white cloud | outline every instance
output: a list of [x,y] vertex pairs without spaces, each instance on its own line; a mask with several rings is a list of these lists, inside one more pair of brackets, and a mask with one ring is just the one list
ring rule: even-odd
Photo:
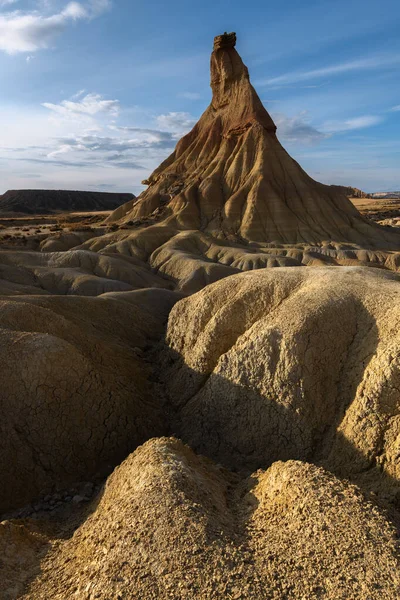
[[392,109],[390,110],[397,112],[395,111],[400,111],[400,105],[399,105],[392,107]]
[[[93,116],[103,113],[113,116],[118,116],[120,105],[118,100],[104,100],[102,96],[98,94],[88,94],[79,101],[65,100],[58,104],[48,103],[48,102],[41,104],[46,108],[63,117],[68,118],[73,118],[80,115]],[[79,94],[74,96],[77,100],[84,93],[84,89],[77,93]]]
[[27,56],[26,57],[26,61],[27,63],[31,62],[32,59],[33,61],[34,57],[33,55],[29,55]]
[[74,1],[69,3],[61,13],[61,15],[74,20],[81,19],[87,16],[87,11],[85,7],[77,2]]
[[[58,147],[47,154],[48,159],[59,155],[76,152],[76,151],[99,155],[103,155],[104,159],[116,161],[120,159],[132,158],[134,154],[137,157],[147,150],[171,149],[176,145],[176,140],[171,133],[158,131],[135,128],[120,128],[119,130],[130,132],[130,137],[124,136],[103,136],[95,134],[87,134],[65,137],[57,140]],[[134,136],[131,135],[135,132]]]
[[366,70],[371,70],[379,68],[394,66],[400,64],[400,55],[378,55],[378,56],[355,60],[328,66],[317,69],[306,71],[300,71],[288,73],[283,75],[258,82],[258,85],[283,85],[295,83],[323,77],[332,76],[355,71]]
[[277,127],[277,134],[280,140],[293,143],[312,144],[320,142],[330,136],[329,135],[318,130],[310,124],[307,113],[303,112],[293,117],[289,117],[281,113],[273,113],[272,116]]
[[322,131],[326,133],[337,133],[366,128],[379,124],[384,121],[383,117],[374,115],[367,115],[353,118],[342,121],[334,121],[326,122],[321,128]]
[[86,91],[85,89],[81,89],[75,94],[71,97],[71,100],[76,100],[83,96],[84,95]]
[[0,0],[0,8],[4,7],[5,6],[10,6],[8,5],[14,4],[20,0]]
[[[97,165],[111,166],[124,169],[129,168],[141,169],[141,162],[153,163],[150,170],[154,167],[154,163],[164,158],[167,153],[172,151],[178,140],[185,132],[191,128],[195,120],[189,113],[168,113],[154,118],[153,120],[157,126],[163,125],[163,129],[144,128],[132,126],[120,126],[108,123],[107,128],[115,133],[111,135],[102,135],[102,128],[96,125],[95,118],[91,119],[95,126],[80,133],[56,138],[40,159],[41,162],[50,161],[54,164],[60,164],[64,161],[70,165],[72,159],[75,165],[85,167],[91,162]],[[101,96],[94,94],[89,94],[77,102],[69,100],[56,105],[47,103],[43,105],[63,117],[82,113],[98,118],[101,108],[113,112],[113,104],[108,105],[104,103],[115,103],[119,109],[118,101],[104,101]]]
[[185,112],[169,112],[169,113],[160,115],[155,119],[160,129],[175,132],[182,134],[187,132],[192,129],[196,122],[190,114]]
[[[46,108],[28,109],[22,113],[19,109],[0,111],[0,129],[2,133],[0,152],[0,177],[2,190],[12,187],[26,187],[30,178],[24,178],[26,172],[32,173],[31,186],[35,186],[35,177],[40,177],[41,187],[70,187],[87,189],[91,182],[96,182],[96,186],[113,184],[120,189],[139,191],[143,188],[140,182],[159,165],[173,149],[184,131],[191,127],[195,120],[189,113],[176,113],[153,116],[146,110],[141,111],[121,108],[118,100],[106,100],[101,95],[80,90],[70,98],[56,103],[46,103]],[[119,125],[120,119],[135,119],[130,126],[126,121]],[[169,129],[160,127],[160,123],[169,125]],[[120,110],[118,117],[113,113]]]
[[[0,14],[0,49],[10,54],[21,52],[32,52],[49,47],[56,36],[63,32],[70,23],[78,20],[95,18],[112,6],[108,0],[89,0],[85,5],[74,1],[67,4],[64,9],[57,13],[49,15],[45,13],[37,11],[26,12],[22,11],[14,11]],[[10,0],[1,0],[3,5],[10,4]]]

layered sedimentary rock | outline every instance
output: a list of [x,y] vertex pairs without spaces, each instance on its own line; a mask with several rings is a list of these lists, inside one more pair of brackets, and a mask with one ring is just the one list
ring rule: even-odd
[[[0,411],[0,511],[18,509],[27,501],[40,508],[12,512],[0,526],[0,580],[4,599],[175,598],[329,599],[395,599],[400,593],[398,542],[400,457],[400,339],[399,234],[362,218],[340,190],[312,181],[278,144],[274,125],[249,82],[248,73],[236,51],[234,34],[216,38],[211,61],[213,101],[191,133],[180,141],[174,153],[149,177],[149,187],[138,199],[119,208],[112,218],[116,223],[107,234],[88,239],[80,234],[46,242],[42,252],[0,252]],[[97,480],[127,456],[92,502],[49,507],[44,498],[78,481]],[[192,450],[175,439],[156,437],[174,434],[191,445]]]
[[[211,86],[213,95],[211,103],[191,132],[181,139],[172,155],[163,162],[145,182],[149,186],[123,217],[124,222],[149,218],[153,213],[169,225],[181,229],[199,229],[220,237],[250,242],[290,244],[319,244],[326,241],[347,242],[375,247],[386,248],[391,244],[400,249],[400,236],[373,224],[363,218],[348,200],[342,188],[323,185],[311,179],[282,147],[276,136],[276,127],[250,82],[248,71],[235,48],[236,35],[216,37],[211,58]],[[122,214],[119,208],[108,220],[120,219]]]

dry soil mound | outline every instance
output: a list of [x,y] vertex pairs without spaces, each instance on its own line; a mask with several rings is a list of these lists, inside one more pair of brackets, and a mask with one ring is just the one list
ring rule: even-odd
[[[400,447],[400,301],[399,275],[375,269],[337,268],[333,265],[367,265],[400,270],[400,233],[374,224],[359,214],[341,190],[314,182],[280,146],[273,123],[250,83],[248,73],[234,47],[235,35],[218,36],[211,59],[213,101],[191,133],[180,141],[174,153],[153,174],[143,195],[116,210],[108,234],[91,238],[76,235],[46,242],[45,252],[0,252],[0,511],[15,508],[39,496],[106,471],[151,437],[175,433],[202,453],[242,474],[236,475],[198,456],[174,439],[153,440],[137,450],[111,476],[90,517],[74,509],[65,523],[9,521],[0,525],[0,575],[5,599],[21,597],[24,582],[33,577],[25,600],[204,598],[394,600],[400,593],[394,531],[387,517],[372,504],[372,492],[399,507]],[[193,296],[179,300],[170,315],[165,343],[161,342],[169,310],[181,295],[164,288],[174,288]],[[338,476],[357,483],[369,498]],[[258,467],[269,469],[248,477]]]
[[329,268],[307,269],[265,269],[229,277],[176,304],[169,317],[167,336],[169,359],[165,379],[170,401],[176,410],[175,430],[196,449],[233,468],[242,467],[252,469],[286,459],[321,460],[343,476],[372,477],[383,472],[391,481],[400,479],[400,419],[399,415],[400,355],[400,289],[398,277],[378,270],[354,268]]
[[128,291],[150,287],[161,288],[171,288],[174,284],[169,280],[159,276],[153,272],[148,264],[135,257],[113,254],[108,255],[76,249],[65,252],[20,252],[6,251],[0,252],[0,294],[15,295],[28,293],[33,294],[40,294],[94,296],[113,291]]
[[[340,481],[322,469],[297,461],[275,464],[265,472],[261,471],[244,480],[197,456],[189,449],[173,439],[162,438],[148,442],[129,457],[110,477],[92,515],[66,540],[53,541],[51,550],[36,566],[41,571],[22,598],[29,600],[77,598],[81,600],[118,598],[165,599],[212,599],[216,598],[271,599],[373,599],[394,600],[400,590],[399,566],[393,527],[379,510],[364,499],[356,487]],[[10,524],[3,526],[3,539],[13,534]],[[33,542],[20,538],[20,550]],[[19,576],[18,567],[13,573],[14,578]]]
[[162,334],[168,311],[177,298],[174,293],[162,290],[107,294],[98,298],[36,296],[24,296],[12,299],[0,298],[1,325],[0,330],[0,369],[2,376],[0,396],[0,482],[0,512],[20,506],[51,489],[90,477],[98,470],[116,464],[138,445],[150,437],[166,432],[158,398],[150,393],[148,378],[149,369],[142,359],[142,348]]

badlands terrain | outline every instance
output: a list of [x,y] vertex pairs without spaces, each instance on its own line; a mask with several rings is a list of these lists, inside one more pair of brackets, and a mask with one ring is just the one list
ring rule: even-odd
[[[235,48],[236,34],[217,36],[211,58],[212,102],[193,129],[145,182],[145,192],[104,215],[68,215],[24,243],[16,232],[1,240],[0,263],[1,408],[0,435],[0,598],[30,600],[193,599],[394,600],[400,596],[399,545],[400,509],[400,230],[395,226],[397,205],[361,197],[350,201],[345,188],[324,185],[311,179],[280,145],[273,122],[250,83],[248,72]],[[30,227],[14,221],[8,227]]]

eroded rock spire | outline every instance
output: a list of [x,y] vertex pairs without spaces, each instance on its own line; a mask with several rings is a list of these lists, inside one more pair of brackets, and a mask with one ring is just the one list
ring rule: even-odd
[[373,248],[400,248],[400,235],[370,222],[361,216],[342,191],[332,186],[323,185],[310,178],[282,147],[276,135],[276,126],[251,85],[248,71],[236,49],[236,33],[225,33],[215,38],[210,62],[212,97],[211,103],[192,130],[179,141],[174,152],[156,169],[146,182],[150,186],[133,205],[115,211],[110,220],[121,220],[147,223],[157,221],[180,230],[185,229],[201,230],[216,236],[246,242],[292,244],[313,244],[349,242]]

